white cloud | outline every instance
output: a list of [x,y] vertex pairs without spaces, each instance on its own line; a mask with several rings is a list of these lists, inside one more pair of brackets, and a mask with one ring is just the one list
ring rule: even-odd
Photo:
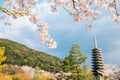
[[30,37],[34,36],[32,37],[36,36],[35,30],[37,29],[37,26],[33,24],[29,21],[27,16],[23,17],[21,17],[17,19],[12,19],[10,16],[9,21],[10,21],[12,25],[11,26],[7,26],[3,25],[2,21],[0,24],[0,37],[2,38],[6,38],[16,41],[20,41],[22,44],[24,42],[24,38],[26,38],[26,37],[30,39]]
[[44,0],[43,2],[36,5],[34,11],[34,13],[40,13],[37,15],[39,15],[41,20],[43,20],[48,16],[52,15],[50,11],[50,4],[48,3]]

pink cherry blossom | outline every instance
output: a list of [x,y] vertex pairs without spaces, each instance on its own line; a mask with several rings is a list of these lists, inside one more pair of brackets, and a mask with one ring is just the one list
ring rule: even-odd
[[32,23],[36,24],[38,21],[38,16],[36,14],[32,14],[29,19]]
[[57,9],[55,5],[51,5],[51,12],[57,12]]
[[30,4],[34,4],[38,2],[38,0],[25,0]]
[[[51,11],[53,12],[57,12],[58,10],[57,11],[57,6],[61,6],[62,7],[68,12],[75,22],[90,22],[99,19],[99,15],[100,17],[101,13],[105,13],[100,11],[103,9],[107,10],[109,11],[111,15],[111,19],[119,25],[120,25],[120,0],[47,0],[47,2],[51,4]],[[40,40],[43,42],[47,42],[45,43],[51,42],[47,45],[56,44],[55,42],[54,44],[54,40],[53,39],[53,43],[52,42],[48,32],[48,25],[45,23],[40,23],[39,24],[40,20],[37,14],[33,12],[37,12],[33,10],[36,10],[34,9],[36,4],[37,4],[38,0],[5,0],[3,8],[1,5],[0,7],[2,11],[8,15],[13,17],[15,19],[19,18],[17,17],[28,16],[30,21],[38,26],[40,33]],[[93,25],[91,24],[87,26],[87,30],[92,28]],[[6,17],[0,17],[3,19]],[[7,25],[8,25],[8,23],[4,24]]]
[[117,79],[120,74],[120,66],[111,64],[105,64],[104,67],[104,76],[108,76],[108,80],[113,80]]

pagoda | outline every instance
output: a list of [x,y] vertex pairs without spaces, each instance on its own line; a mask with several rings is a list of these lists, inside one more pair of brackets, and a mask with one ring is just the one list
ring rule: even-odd
[[102,57],[101,49],[97,47],[97,41],[95,36],[94,41],[94,49],[92,49],[92,70],[94,77],[95,75],[95,80],[103,80],[101,76],[103,75],[100,73],[103,73],[104,67],[104,65]]

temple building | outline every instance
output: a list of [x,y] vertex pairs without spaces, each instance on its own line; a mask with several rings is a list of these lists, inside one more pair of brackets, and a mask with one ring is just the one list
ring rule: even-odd
[[94,41],[94,49],[92,49],[92,70],[93,74],[95,77],[95,79],[93,80],[103,80],[101,76],[103,75],[100,73],[102,73],[104,69],[104,65],[102,57],[101,49],[97,47],[97,41],[95,36]]

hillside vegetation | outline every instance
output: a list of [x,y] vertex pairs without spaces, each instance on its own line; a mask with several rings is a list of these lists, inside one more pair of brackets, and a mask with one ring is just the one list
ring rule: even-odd
[[5,47],[5,56],[7,56],[7,58],[5,62],[4,63],[6,64],[19,65],[23,66],[21,65],[27,65],[33,67],[39,67],[41,69],[51,72],[57,72],[63,70],[61,69],[62,61],[62,60],[54,56],[52,56],[46,53],[31,49],[26,46],[21,44],[17,42],[12,41],[7,39],[0,39],[0,47]]

